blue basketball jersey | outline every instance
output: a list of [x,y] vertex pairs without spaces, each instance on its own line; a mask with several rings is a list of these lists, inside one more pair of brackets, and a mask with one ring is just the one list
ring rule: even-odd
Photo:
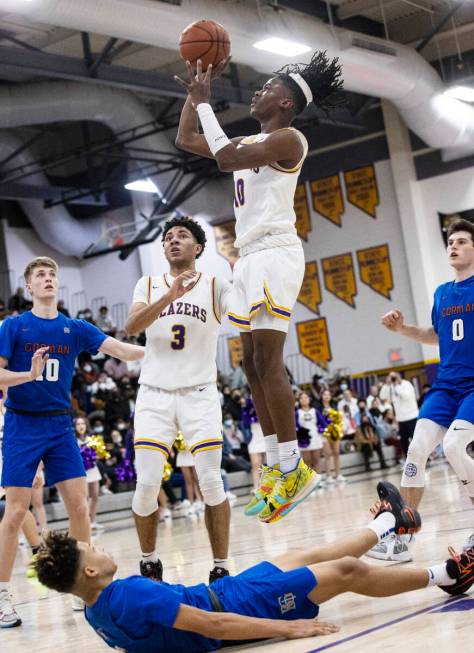
[[182,603],[208,611],[212,611],[206,586],[202,584],[191,587],[180,585],[170,585],[165,582],[158,583],[141,576],[133,576],[128,578],[114,581],[103,590],[95,604],[85,610],[86,619],[98,634],[113,648],[118,648],[129,653],[193,653],[216,650],[220,645],[220,641],[204,637],[195,633],[172,628]]
[[45,412],[70,408],[70,392],[76,357],[80,352],[85,351],[95,354],[107,336],[95,326],[83,320],[71,319],[60,313],[53,319],[46,319],[35,316],[30,310],[20,315],[6,319],[0,327],[0,356],[8,359],[8,369],[12,371],[26,371],[30,369],[32,356],[39,347],[49,346],[49,357],[42,375],[34,381],[9,388],[6,407],[33,412]]
[[474,275],[465,280],[458,282],[448,282],[438,287],[435,292],[432,313],[432,325],[439,338],[440,364],[435,386],[474,386]]

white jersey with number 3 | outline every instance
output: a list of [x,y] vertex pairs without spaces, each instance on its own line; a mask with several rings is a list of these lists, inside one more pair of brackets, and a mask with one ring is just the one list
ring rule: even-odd
[[[227,302],[231,286],[229,282],[213,277],[207,277],[199,273],[199,279],[191,290],[165,308],[157,319],[146,330],[146,345],[139,383],[169,391],[214,383],[217,377],[216,352],[221,316],[227,312]],[[133,303],[151,304],[159,299],[168,291],[174,279],[169,273],[158,276],[144,276],[138,282],[134,290]]]
[[[256,168],[234,172],[234,208],[236,220],[236,237],[235,246],[241,248],[256,242],[265,236],[290,235],[289,242],[280,244],[290,244],[293,236],[294,241],[298,242],[295,226],[296,217],[294,209],[294,197],[299,174],[308,150],[308,144],[303,134],[294,128],[289,127],[301,140],[303,147],[303,155],[295,167],[288,169],[281,166],[277,162]],[[238,148],[263,141],[271,135],[270,133],[261,133],[253,136],[246,137],[240,141]]]

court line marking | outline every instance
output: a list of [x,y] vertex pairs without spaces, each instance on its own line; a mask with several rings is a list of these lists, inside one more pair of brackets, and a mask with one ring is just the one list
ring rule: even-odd
[[318,653],[348,642],[362,637],[377,631],[413,618],[422,614],[430,612],[440,607],[452,604],[465,598],[464,596],[454,597],[405,615],[373,627],[348,636],[344,638],[309,651],[306,653]]

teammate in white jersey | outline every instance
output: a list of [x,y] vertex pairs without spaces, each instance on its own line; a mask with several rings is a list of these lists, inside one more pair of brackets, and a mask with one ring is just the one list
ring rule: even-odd
[[[308,65],[289,65],[274,74],[254,96],[249,113],[260,123],[260,133],[249,137],[240,137],[229,140],[219,124],[209,103],[211,78],[221,73],[228,61],[220,62],[213,75],[211,66],[203,76],[199,60],[195,75],[188,61],[189,81],[174,78],[186,88],[188,96],[182,111],[176,144],[179,148],[214,159],[222,171],[234,172],[235,189],[236,243],[241,255],[234,269],[234,285],[229,312],[230,321],[241,330],[245,370],[265,438],[268,466],[264,470],[259,490],[246,508],[246,514],[258,514],[261,521],[272,522],[281,518],[308,496],[318,486],[319,478],[300,458],[296,435],[293,395],[283,361],[283,350],[292,309],[296,301],[304,274],[304,253],[295,228],[294,195],[299,173],[307,153],[308,146],[305,137],[290,125],[296,117],[311,101],[324,110],[332,106],[331,96],[342,88],[341,71],[336,59],[329,61],[324,52],[317,52]],[[205,134],[199,135],[198,116]]]
[[198,223],[186,216],[168,220],[164,227],[163,236],[164,251],[170,267],[169,272],[159,276],[141,278],[136,286],[126,328],[129,333],[136,334],[146,329],[146,345],[139,383],[135,417],[135,445],[137,484],[132,506],[142,553],[140,568],[142,575],[162,580],[162,564],[156,551],[158,516],[158,497],[165,463],[177,434],[180,430],[195,460],[195,466],[205,505],[205,519],[214,558],[214,567],[210,575],[210,582],[228,574],[228,553],[230,510],[220,471],[222,452],[222,415],[217,390],[216,348],[222,313],[227,313],[227,302],[231,287],[227,281],[196,272],[195,261],[203,252],[206,240],[205,233]]

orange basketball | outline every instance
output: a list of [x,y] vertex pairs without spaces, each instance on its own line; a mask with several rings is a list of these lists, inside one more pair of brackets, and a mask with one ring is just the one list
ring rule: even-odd
[[229,55],[230,51],[230,39],[228,34],[224,27],[218,23],[211,20],[199,20],[186,27],[181,34],[179,42],[179,47],[181,56],[185,61],[189,60],[195,69],[198,58],[202,60],[202,70],[205,71],[210,64],[214,67]]

